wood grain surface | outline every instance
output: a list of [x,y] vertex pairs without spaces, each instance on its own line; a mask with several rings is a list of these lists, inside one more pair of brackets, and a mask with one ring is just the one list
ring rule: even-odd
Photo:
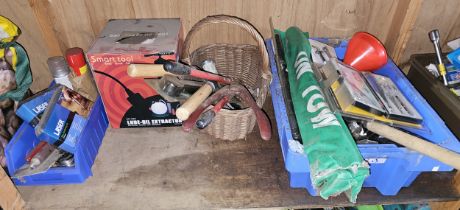
[[[78,46],[86,50],[98,35],[104,26],[107,20],[118,18],[158,18],[181,17],[186,32],[198,21],[208,15],[223,14],[238,16],[251,22],[267,39],[270,35],[268,21],[269,17],[273,17],[274,25],[283,30],[290,26],[296,25],[308,32],[313,36],[328,37],[350,37],[357,31],[367,31],[378,37],[385,45],[389,53],[398,64],[406,64],[411,54],[425,52],[432,52],[433,48],[427,37],[428,31],[439,27],[444,48],[446,41],[460,36],[460,14],[456,10],[460,5],[460,1],[454,0],[448,0],[440,2],[435,0],[329,0],[325,1],[313,0],[220,0],[100,0],[96,1],[88,0],[20,0],[14,1],[0,0],[0,12],[17,23],[24,32],[19,41],[26,47],[31,57],[35,81],[32,89],[38,90],[47,86],[51,78],[47,70],[46,61],[47,57],[62,54],[67,48]],[[253,43],[252,39],[244,32],[235,26],[223,25],[213,25],[200,31],[193,42],[191,50],[203,45],[220,42],[233,43]]]
[[[265,141],[260,138],[256,128],[245,140],[231,141],[223,141],[197,131],[186,133],[179,128],[158,128],[108,129],[92,169],[93,175],[84,184],[55,186],[23,187],[19,188],[30,209],[145,209],[227,209],[250,208],[287,208],[302,209],[306,208],[376,204],[413,203],[436,201],[459,200],[460,194],[452,185],[453,173],[422,173],[410,187],[401,189],[397,196],[383,196],[374,188],[364,188],[358,196],[357,204],[349,203],[344,195],[325,200],[316,196],[309,196],[305,189],[293,189],[289,187],[289,179],[285,167],[275,127],[271,141]],[[273,110],[268,98],[264,108],[273,120]],[[272,126],[276,124],[272,119]]]
[[0,167],[0,209],[11,210],[19,210],[24,209],[25,205],[25,203],[20,194],[6,173],[3,168]]

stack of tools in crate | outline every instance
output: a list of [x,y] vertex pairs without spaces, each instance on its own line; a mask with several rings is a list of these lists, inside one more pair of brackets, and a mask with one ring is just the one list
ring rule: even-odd
[[105,131],[107,124],[100,100],[90,72],[88,70],[83,50],[79,48],[72,48],[66,51],[66,57],[58,56],[49,58],[47,62],[50,71],[54,78],[53,84],[48,88],[20,102],[16,114],[25,121],[7,146],[6,151],[9,172],[16,184],[23,185],[33,185],[82,182],[89,176],[91,167]]
[[268,42],[271,61],[273,80],[271,87],[272,97],[283,155],[291,186],[305,188],[313,195],[319,195],[326,199],[344,192],[351,202],[355,202],[361,187],[376,187],[383,195],[395,195],[401,187],[408,186],[423,171],[449,171],[454,168],[460,168],[460,143],[413,87],[392,61],[388,59],[384,47],[376,38],[366,32],[358,32],[350,40],[312,39],[305,33],[293,26],[285,32],[273,30],[273,40]]
[[[182,125],[184,131],[190,132],[193,127],[203,129],[214,137],[227,140],[243,139],[257,123],[262,139],[267,140],[271,138],[271,126],[267,116],[261,108],[265,100],[271,78],[268,65],[268,57],[263,38],[251,24],[244,20],[231,16],[219,15],[206,17],[193,26],[185,40],[182,53],[182,63],[177,61],[175,48],[168,46],[173,56],[156,60],[152,62],[134,57],[130,64],[119,68],[125,71],[117,74],[119,78],[115,78],[115,71],[107,71],[112,64],[109,59],[110,65],[99,65],[98,60],[104,61],[93,55],[96,51],[110,42],[112,38],[104,36],[103,40],[97,41],[90,53],[90,59],[94,61],[93,67],[98,75],[99,80],[98,84],[104,98],[109,101],[109,97],[103,95],[114,90],[105,90],[103,79],[110,78],[115,80],[128,79],[137,81],[147,89],[152,89],[159,101],[151,101],[131,91],[120,82],[128,96],[127,100],[132,104],[132,109],[137,109],[132,116],[125,115],[122,119],[120,127],[157,126],[168,120],[161,117],[170,115],[175,118],[173,125]],[[233,24],[248,31],[251,36],[257,41],[257,46],[250,45],[216,44],[201,47],[191,54],[188,52],[192,39],[198,30],[207,25],[217,23]],[[120,29],[116,25],[121,25],[130,20],[113,20],[102,33],[118,33]],[[144,57],[167,54],[160,49],[144,49]],[[150,25],[163,23],[175,26],[181,25],[171,20],[152,19]],[[131,26],[134,31],[139,30],[146,23]],[[106,102],[106,107],[110,118],[112,114],[108,106]],[[115,114],[112,118],[116,123],[111,126],[117,126],[119,121],[115,120]],[[173,30],[168,34],[176,34],[179,29]],[[134,45],[127,45],[135,48],[143,43]],[[155,30],[155,27],[149,27],[148,30]],[[159,39],[154,41],[159,42],[163,40]],[[135,116],[144,116],[141,119]],[[159,30],[158,36],[162,34]]]

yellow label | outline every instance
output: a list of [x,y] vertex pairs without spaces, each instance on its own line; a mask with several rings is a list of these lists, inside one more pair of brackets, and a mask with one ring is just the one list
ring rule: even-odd
[[85,65],[79,68],[80,75],[82,75],[86,73],[87,71],[87,65]]

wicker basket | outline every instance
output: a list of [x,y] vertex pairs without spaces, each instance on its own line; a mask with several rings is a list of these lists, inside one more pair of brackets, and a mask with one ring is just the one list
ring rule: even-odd
[[[187,35],[185,40],[181,58],[183,62],[193,65],[200,65],[204,60],[209,59],[213,60],[219,73],[232,78],[245,86],[250,91],[259,107],[263,107],[271,80],[271,73],[269,70],[269,63],[267,51],[263,38],[253,26],[246,21],[236,17],[220,15],[209,16],[201,20],[193,26]],[[213,120],[213,122],[204,130],[209,134],[219,139],[230,140],[243,139],[247,134],[253,130],[256,120],[254,113],[250,108],[239,110],[232,110],[222,109]],[[216,24],[218,23],[225,23],[235,25],[248,32],[253,38],[257,42],[257,46],[244,44],[213,44],[200,47],[190,54],[189,49],[193,38],[197,31],[209,24]]]

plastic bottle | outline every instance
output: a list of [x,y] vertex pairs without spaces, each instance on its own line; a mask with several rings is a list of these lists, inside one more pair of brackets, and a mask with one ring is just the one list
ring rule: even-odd
[[75,48],[71,48],[66,51],[66,59],[70,68],[73,70],[77,77],[85,74],[87,72],[88,68],[85,60],[84,53],[82,49],[77,47],[73,47]]

